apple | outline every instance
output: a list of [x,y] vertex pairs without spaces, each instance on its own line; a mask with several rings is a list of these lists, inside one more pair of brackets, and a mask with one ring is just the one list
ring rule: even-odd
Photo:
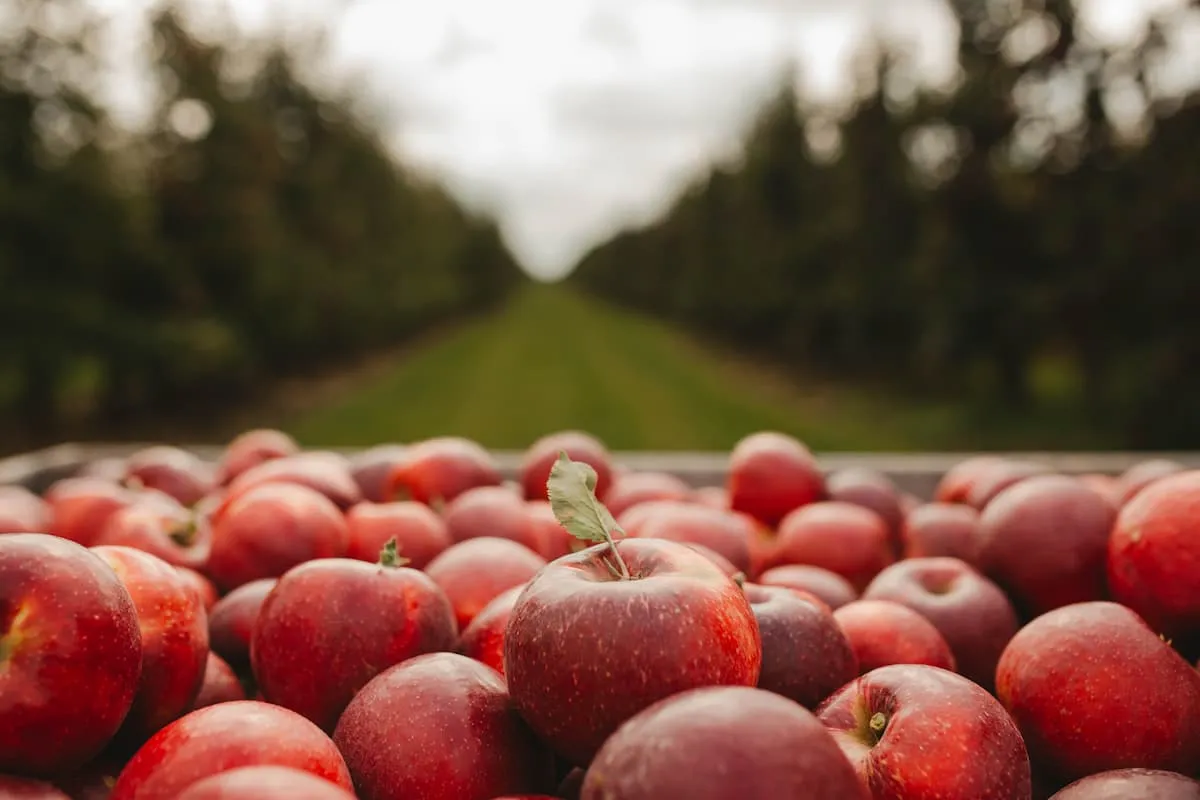
[[963,561],[951,558],[921,558],[902,561],[887,568],[874,579],[863,594],[863,600],[891,601],[907,606],[929,620],[942,635],[952,651],[959,672],[984,688],[991,689],[1000,655],[1020,626],[1011,602],[1000,588]]
[[519,473],[524,498],[531,500],[547,500],[547,482],[553,465],[561,452],[565,452],[575,461],[589,464],[597,474],[596,495],[603,500],[613,480],[612,459],[605,445],[593,436],[584,432],[571,430],[551,434],[535,441],[526,451],[519,468]]
[[805,564],[823,568],[842,576],[859,592],[885,567],[894,562],[890,533],[885,522],[878,514],[854,504],[832,501],[809,503],[792,512],[780,523],[773,565],[788,564]]
[[1005,490],[1031,477],[1044,476],[1051,474],[1048,468],[1032,462],[1005,460],[984,472],[971,488],[965,502],[978,510],[983,511],[995,497]]
[[1183,651],[1193,655],[1200,647],[1200,470],[1192,470],[1161,478],[1143,489],[1121,509],[1108,543],[1107,574],[1113,598],[1134,610],[1158,631],[1175,640]]
[[92,544],[112,514],[134,501],[135,493],[119,485],[100,478],[89,477],[59,479],[46,491],[45,498],[50,507],[52,518],[48,533],[74,541],[86,547]]
[[300,453],[300,447],[291,436],[281,431],[270,429],[257,429],[244,432],[236,437],[227,445],[223,454],[216,467],[215,480],[218,485],[226,486],[243,473],[265,462],[294,455]]
[[325,496],[339,509],[344,511],[362,500],[361,493],[351,474],[348,461],[342,456],[333,452],[309,451],[266,461],[245,471],[230,483],[226,490],[221,506],[214,514],[214,521],[218,520],[228,509],[230,505],[248,493],[266,485],[282,484],[290,486],[297,485],[310,489]]
[[1053,795],[1052,800],[1200,800],[1200,782],[1175,772],[1130,768],[1099,773],[1081,779]]
[[979,526],[979,512],[966,504],[939,503],[921,504],[907,514],[901,527],[900,538],[903,558],[946,557],[958,559],[973,565],[977,563],[980,537]]
[[502,486],[483,486],[466,490],[446,505],[442,515],[452,542],[462,542],[473,538],[490,537],[509,539],[523,545],[536,553],[542,550],[540,531],[530,516],[524,501],[510,490]]
[[52,513],[50,505],[39,496],[21,486],[0,486],[0,534],[30,532],[48,532],[52,523]]
[[77,770],[106,746],[122,723],[133,702],[141,670],[142,650],[134,601],[116,574],[101,558],[76,543],[47,534],[19,533],[0,536],[0,772],[42,777]]
[[832,613],[850,644],[858,661],[860,673],[865,674],[880,667],[898,664],[922,664],[954,671],[957,665],[948,643],[935,626],[917,612],[896,602],[862,599],[845,605]]
[[170,496],[186,507],[194,505],[215,486],[212,467],[192,453],[176,447],[159,445],[137,451],[126,459],[123,482],[131,487],[156,489]]
[[[434,581],[424,573],[404,566],[393,541],[383,550],[376,565],[349,559],[319,559],[301,565],[284,574],[262,605],[251,639],[251,657],[254,676],[265,700],[300,713],[327,731],[332,731],[346,705],[369,680],[387,668],[418,655],[453,649],[459,635],[450,601]],[[294,654],[303,651],[307,659],[299,663]]]
[[725,574],[730,577],[740,582],[744,582],[746,575],[745,571],[739,569],[726,558],[713,550],[703,545],[684,542],[688,547],[705,556]]
[[1123,503],[1124,489],[1118,478],[1105,474],[1090,473],[1077,476],[1080,483],[1095,491],[1106,499],[1114,508],[1119,508]]
[[993,696],[964,677],[933,666],[908,664],[885,666],[868,673],[844,687],[826,701],[816,714],[830,731],[874,797],[901,800],[932,800],[943,798],[982,800],[1028,800],[1031,796],[1031,769],[1025,743],[1015,724]]
[[653,499],[634,504],[615,516],[620,530],[613,532],[617,538],[634,537],[639,535],[642,525],[660,510],[674,508],[684,505],[692,505],[689,501],[677,499]]
[[657,506],[637,529],[637,537],[661,539],[703,546],[719,554],[739,570],[747,573],[751,568],[751,561],[749,540],[755,533],[750,524],[739,514],[683,503],[672,503]]
[[976,483],[982,479],[988,472],[1004,463],[1004,459],[995,455],[985,455],[968,458],[955,464],[943,474],[934,491],[934,500],[939,503],[966,504],[967,498]]
[[214,584],[207,578],[196,570],[186,567],[176,566],[177,572],[186,585],[194,591],[200,599],[206,613],[210,612],[220,598],[219,593]]
[[509,539],[481,537],[455,544],[432,561],[425,570],[429,577],[443,590],[453,606],[459,630],[465,630],[472,620],[489,602],[508,589],[524,585],[547,564],[546,560],[528,548]]
[[116,546],[96,546],[91,550],[110,566],[127,589],[136,609],[141,638],[142,666],[136,695],[118,735],[124,744],[139,744],[152,734],[191,709],[203,683],[209,645],[207,618],[200,598],[171,565],[154,556],[136,549]]
[[717,486],[708,486],[695,489],[688,495],[688,501],[694,504],[720,510],[730,510],[730,496],[725,487]]
[[827,493],[830,500],[850,503],[861,506],[877,513],[886,523],[894,543],[898,540],[900,529],[904,519],[904,514],[901,508],[899,492],[894,483],[888,476],[876,470],[861,468],[848,468],[836,472],[829,476],[826,482]]
[[813,709],[836,690],[859,675],[858,662],[850,643],[827,606],[817,599],[784,587],[746,584],[743,588],[757,622],[762,642],[762,664],[757,687],[789,698],[807,708]]
[[1116,479],[1121,490],[1120,501],[1121,505],[1128,502],[1149,485],[1162,478],[1177,474],[1186,470],[1185,466],[1174,461],[1165,459],[1153,459],[1133,465]]
[[799,564],[791,564],[771,568],[761,573],[756,580],[758,584],[766,586],[780,586],[810,593],[816,596],[829,607],[835,610],[857,599],[859,595],[853,586],[842,576],[821,567]]
[[497,486],[502,484],[502,476],[490,453],[476,442],[458,437],[436,437],[412,445],[403,461],[393,468],[386,481],[385,496],[387,500],[411,500],[428,504],[447,503],[468,489],[483,486]]
[[777,527],[784,517],[800,507],[826,498],[824,477],[815,458],[805,445],[793,437],[778,432],[759,432],[743,438],[732,450],[726,485],[732,509],[746,513],[771,528]]
[[540,544],[539,552],[548,561],[552,560],[580,549],[579,542],[558,522],[548,501],[540,500],[526,501],[526,510],[537,533],[537,538]]
[[824,800],[869,800],[870,796],[831,735],[810,711],[779,695],[754,688],[731,686],[694,689],[662,700],[625,722],[603,746],[587,771],[581,796],[583,800],[660,800],[664,798],[771,800],[778,798],[820,798]]
[[679,477],[665,472],[642,471],[632,472],[615,477],[604,498],[605,504],[614,516],[619,517],[630,509],[640,504],[655,501],[686,501],[691,491],[691,487]]
[[[213,522],[211,548],[206,568],[209,575],[222,590],[229,591],[259,578],[278,577],[296,565],[318,558],[335,558],[344,556],[348,545],[348,531],[344,516],[329,499],[311,488],[292,483],[267,483],[248,490],[226,505]],[[262,466],[270,466],[282,462],[276,459]]]
[[349,462],[351,474],[360,490],[363,500],[373,503],[383,503],[388,500],[387,487],[388,476],[407,456],[408,448],[398,444],[384,444],[365,450],[350,457]]
[[75,477],[99,478],[114,484],[120,484],[124,479],[126,472],[126,458],[118,456],[107,456],[84,462],[75,473]]
[[981,514],[978,558],[980,569],[1006,591],[1018,611],[1030,618],[1067,604],[1102,599],[1107,596],[1106,560],[1108,539],[1115,519],[1115,510],[1102,497],[1068,476],[1047,475],[1027,478],[999,494]]
[[304,770],[352,792],[353,786],[345,762],[332,741],[315,725],[295,712],[271,704],[249,700],[218,704],[193,711],[159,731],[134,755],[118,776],[110,800],[176,800],[193,785],[213,775],[246,766],[282,766]]
[[55,777],[53,781],[55,787],[66,794],[72,800],[109,800],[113,786],[122,766],[107,753],[105,755],[90,762],[81,769],[68,774]]
[[220,703],[241,701],[246,699],[244,688],[228,663],[211,651],[207,657],[203,683],[191,710],[202,708]]
[[355,795],[332,782],[295,768],[274,766],[250,766],[219,773],[196,783],[179,796],[178,800],[355,800]]
[[996,693],[1021,729],[1039,771],[1067,781],[1108,770],[1134,766],[1192,773],[1200,762],[1200,675],[1131,610],[1106,600],[1069,605],[1041,615],[1020,630],[1005,649],[997,666]]
[[51,784],[35,780],[4,775],[0,775],[0,799],[5,800],[71,800],[70,797]]
[[503,660],[505,631],[516,600],[524,588],[523,584],[504,591],[488,603],[472,620],[461,635],[458,649],[460,653],[476,660],[494,669],[502,675],[505,673]]
[[362,800],[388,800],[411,797],[426,800],[486,800],[507,794],[546,792],[554,788],[554,757],[516,714],[503,678],[488,666],[453,652],[422,655],[385,670],[368,683],[347,707],[333,736],[348,765]]
[[196,568],[205,564],[209,549],[208,527],[189,510],[172,499],[169,503],[161,501],[136,500],[112,513],[92,542],[92,546],[118,546],[134,548],[151,554],[175,566]]
[[220,599],[209,614],[210,648],[238,672],[250,667],[250,646],[253,630],[263,603],[278,581],[274,578],[266,578],[243,584]]
[[345,514],[349,540],[346,557],[368,562],[377,562],[380,552],[389,540],[395,539],[400,552],[414,569],[424,569],[430,561],[449,547],[452,541],[442,518],[425,504],[409,501],[374,504],[370,502],[359,503]]

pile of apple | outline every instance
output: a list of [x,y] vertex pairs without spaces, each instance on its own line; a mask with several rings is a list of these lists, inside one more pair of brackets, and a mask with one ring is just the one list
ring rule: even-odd
[[1200,799],[1200,493],[1200,472],[1157,460],[1115,476],[1067,476],[1001,457],[970,458],[946,473],[930,503],[904,494],[884,475],[856,468],[827,475],[802,443],[775,432],[750,435],[731,452],[726,486],[694,489],[673,475],[624,470],[595,438],[576,431],[551,435],[530,446],[516,482],[505,482],[490,452],[470,441],[449,437],[374,449],[353,457],[302,449],[278,430],[240,435],[213,464],[166,445],[91,464],[38,496],[16,486],[0,492],[0,800],[472,800],[559,798],[594,800],[1023,800]]

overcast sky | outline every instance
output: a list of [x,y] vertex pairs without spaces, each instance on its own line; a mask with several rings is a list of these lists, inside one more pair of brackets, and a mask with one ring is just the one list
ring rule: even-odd
[[[789,57],[800,58],[810,91],[835,94],[844,84],[844,66],[861,27],[872,18],[916,43],[931,80],[948,75],[952,65],[954,25],[938,0],[437,0],[358,0],[334,31],[338,63],[364,74],[393,121],[389,135],[400,154],[440,177],[453,193],[496,214],[514,252],[532,274],[550,277],[564,273],[585,250],[623,227],[661,211],[688,177],[737,144],[738,135]],[[1147,6],[1172,4],[1173,0],[1085,0],[1088,24],[1103,36],[1123,36],[1136,27]],[[260,28],[273,14],[291,18],[321,15],[329,0],[225,0],[247,27]],[[147,0],[95,0],[121,17],[125,36],[131,36]],[[137,106],[127,80],[118,89],[117,102]]]

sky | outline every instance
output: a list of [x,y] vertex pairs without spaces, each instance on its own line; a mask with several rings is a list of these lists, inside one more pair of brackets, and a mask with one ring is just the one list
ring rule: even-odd
[[[331,29],[334,72],[357,75],[385,115],[388,139],[400,157],[439,179],[457,198],[494,216],[516,257],[531,274],[548,280],[563,275],[587,250],[627,226],[643,223],[663,211],[689,180],[715,161],[735,154],[741,134],[787,64],[799,63],[803,90],[815,97],[834,98],[847,87],[846,66],[868,21],[914,45],[927,80],[935,84],[952,76],[955,25],[939,0],[421,0],[357,0]],[[331,0],[202,0],[202,4],[225,3],[242,25],[255,31],[276,22],[328,24]],[[1098,37],[1119,39],[1135,33],[1148,8],[1172,4],[1175,0],[1082,0],[1087,25]],[[114,15],[123,41],[137,41],[148,0],[94,0]],[[137,65],[129,60],[114,85],[113,104],[133,119],[138,115]]]

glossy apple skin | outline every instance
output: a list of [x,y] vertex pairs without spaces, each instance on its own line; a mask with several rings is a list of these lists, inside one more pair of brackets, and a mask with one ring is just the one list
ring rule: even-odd
[[60,480],[51,486],[44,496],[50,506],[52,517],[51,525],[47,532],[76,542],[86,547],[92,544],[112,514],[131,503],[136,497],[135,493],[113,482],[95,477],[79,477]]
[[717,553],[742,572],[751,572],[750,537],[756,534],[750,522],[741,515],[728,511],[723,511],[685,503],[673,503],[659,506],[639,525],[637,536],[643,538],[655,538],[703,546]]
[[459,630],[465,630],[474,618],[491,601],[506,590],[527,584],[547,563],[540,555],[512,540],[487,537],[481,537],[456,544],[437,557],[426,567],[426,573],[445,593],[453,607]]
[[760,671],[763,649],[752,609],[741,589],[706,557],[683,544],[655,539],[625,539],[616,544],[634,580],[615,580],[604,558],[611,557],[607,545],[598,545],[561,558],[545,567],[518,598],[506,629],[504,661],[513,702],[537,734],[572,764],[586,765],[607,737],[623,722],[655,702],[677,692],[709,685],[756,685]]
[[523,584],[503,592],[488,603],[480,613],[476,615],[461,635],[458,649],[460,653],[476,660],[494,669],[502,675],[505,671],[503,662],[505,633],[510,616],[516,600],[524,588]]
[[830,501],[809,504],[791,513],[780,523],[773,565],[790,564],[805,564],[821,567],[842,576],[859,592],[884,568],[895,560],[891,544],[891,536],[883,519],[873,512],[853,504]]
[[952,671],[957,667],[952,651],[945,639],[933,624],[912,609],[895,602],[863,599],[850,603],[833,612],[834,617],[845,634],[858,660],[860,672],[864,674],[881,667],[899,664],[917,664],[933,666]]
[[152,734],[191,709],[203,683],[209,645],[207,617],[200,599],[179,575],[175,568],[154,556],[135,549],[115,546],[99,546],[92,548],[116,573],[130,594],[137,613],[141,639],[142,667],[136,695],[118,736],[125,742],[139,744]]
[[372,563],[377,562],[384,545],[395,537],[400,555],[409,560],[409,566],[415,569],[424,569],[430,561],[445,550],[453,543],[441,517],[424,504],[409,501],[390,503],[359,503],[346,513],[349,541],[346,557]]
[[220,599],[209,614],[210,647],[237,671],[243,671],[250,666],[250,645],[253,629],[264,601],[277,582],[275,578],[259,579],[242,585]]
[[[1015,724],[995,698],[965,677],[928,665],[894,665],[873,670],[837,692],[817,712],[877,800],[941,800],[945,798],[970,798],[974,800],[1028,800],[1031,796],[1031,768],[1025,744]],[[886,725],[881,736],[873,735],[867,723],[875,714],[882,714]]]
[[476,538],[489,537],[510,539],[538,553],[542,548],[540,531],[531,518],[523,500],[504,486],[485,486],[468,489],[446,505],[442,515],[451,540],[456,543]]
[[1009,595],[1019,613],[1029,618],[1069,604],[1104,599],[1107,595],[1106,561],[1109,536],[1115,520],[1115,510],[1100,496],[1070,477],[1050,475],[1027,478],[998,495],[982,513],[980,528],[979,568]]
[[755,582],[765,586],[780,586],[811,593],[823,601],[826,605],[835,610],[857,599],[859,595],[853,586],[843,577],[826,569],[809,565],[797,564],[790,564],[771,568],[759,575]]
[[1146,487],[1162,478],[1174,475],[1185,471],[1186,467],[1176,462],[1164,459],[1152,459],[1132,466],[1118,478],[1118,483],[1121,489],[1120,500],[1121,505],[1129,502]]
[[1000,655],[1020,626],[1017,615],[1006,595],[999,587],[961,560],[950,558],[924,558],[901,561],[887,568],[874,579],[863,595],[863,599],[892,601],[907,606],[929,620],[942,635],[952,651],[959,672],[984,688],[991,689]]
[[1134,610],[1156,630],[1174,640],[1178,646],[1193,657],[1200,655],[1200,471],[1187,471],[1163,478],[1146,487],[1121,509],[1108,544],[1107,572],[1113,598]]
[[388,669],[372,680],[349,704],[333,736],[349,767],[362,800],[398,800],[411,797],[426,800],[486,800],[506,794],[547,792],[553,788],[555,777],[553,756],[516,713],[502,677],[491,668],[457,653],[440,653],[420,656]]
[[638,505],[659,501],[686,501],[691,491],[690,487],[683,480],[672,474],[661,472],[642,471],[628,473],[615,477],[604,498],[605,505],[615,517],[619,517]]
[[476,442],[458,437],[437,437],[412,445],[403,461],[395,466],[387,478],[385,496],[387,500],[411,500],[427,504],[447,503],[469,489],[481,486],[498,486],[502,484],[502,476],[490,453]]
[[331,740],[311,722],[287,709],[257,701],[242,701],[218,704],[191,712],[158,732],[135,755],[119,774],[110,800],[175,800],[194,784],[215,774],[246,766],[283,766],[304,770],[352,791],[353,787],[344,760]]
[[539,544],[539,552],[548,562],[583,548],[584,544],[571,535],[558,521],[548,501],[526,501],[526,510],[536,531]]
[[129,456],[125,463],[124,483],[131,486],[154,489],[170,496],[184,506],[192,506],[215,487],[212,467],[191,453],[176,447],[159,445],[143,449]]
[[53,517],[50,505],[39,496],[20,486],[0,486],[0,534],[28,532],[46,532],[50,530]]
[[200,568],[207,559],[209,546],[207,525],[198,522],[190,511],[174,500],[169,503],[158,501],[135,501],[111,514],[97,536],[93,539],[92,546],[120,546],[134,548],[151,554],[172,565],[193,568]]
[[861,506],[878,514],[886,522],[894,544],[898,545],[899,531],[904,519],[904,513],[901,507],[899,492],[891,479],[879,471],[863,468],[848,468],[833,473],[826,480],[827,493],[830,500],[850,503]]
[[825,479],[815,458],[807,447],[793,437],[773,432],[760,432],[744,438],[732,449],[726,487],[732,509],[748,514],[771,528],[777,527],[784,517],[800,507],[826,498]]
[[226,506],[213,522],[211,550],[206,569],[216,584],[226,592],[257,579],[275,577],[304,562],[320,558],[339,558],[345,555],[349,536],[344,516],[328,498],[307,487],[285,483],[269,483],[250,490]]
[[560,452],[566,452],[573,461],[587,463],[595,470],[597,477],[595,489],[596,496],[603,500],[612,482],[613,476],[611,457],[605,445],[593,436],[581,431],[561,431],[538,439],[528,448],[523,457],[519,472],[524,498],[528,500],[548,500],[547,482],[554,463],[558,458]]
[[[265,700],[296,711],[331,733],[346,705],[368,681],[387,668],[418,655],[451,649],[456,645],[458,632],[450,600],[426,574],[407,567],[392,567],[346,559],[323,559],[302,564],[285,574],[264,601],[252,633],[251,656],[255,680]],[[305,661],[295,659],[298,651],[308,654]]]
[[1099,773],[1079,780],[1053,795],[1052,800],[1200,800],[1200,782],[1173,772],[1132,768]]
[[0,800],[71,800],[71,798],[52,785],[41,781],[4,775],[0,775]]
[[743,588],[758,624],[763,652],[758,688],[782,695],[809,709],[814,709],[836,690],[859,675],[858,661],[849,642],[829,609],[817,600],[809,600],[793,589],[746,584]]
[[982,512],[1003,491],[1029,478],[1050,475],[1050,470],[1044,466],[1029,462],[1004,460],[988,470],[975,482],[967,496],[966,503]]
[[51,535],[18,533],[0,536],[0,772],[36,776],[52,776],[80,768],[106,746],[122,723],[133,702],[141,670],[142,651],[134,602],[116,574],[101,558],[77,544]]
[[196,783],[179,796],[178,800],[354,800],[355,795],[327,780],[295,768],[272,766],[250,766],[219,773]]
[[210,652],[207,657],[203,683],[191,710],[203,708],[220,703],[241,701],[247,699],[243,687],[230,666],[215,653]]
[[1115,603],[1101,601],[1069,605],[1036,618],[1017,633],[1003,653],[997,669],[996,692],[1021,729],[1039,771],[1068,782],[1094,773],[1134,766],[1192,773],[1200,763],[1200,675],[1129,609]]
[[303,486],[323,495],[339,509],[345,511],[362,500],[361,493],[351,474],[348,461],[339,454],[322,451],[308,451],[264,462],[246,471],[233,480],[226,489],[222,506],[213,515],[218,518],[230,504],[246,494],[265,485],[281,484]]
[[387,479],[392,470],[407,457],[408,448],[398,444],[383,444],[363,451],[350,457],[349,461],[351,474],[358,486],[364,501],[372,503],[383,503],[387,501]]
[[176,566],[176,571],[183,580],[199,597],[206,613],[210,612],[220,598],[219,592],[210,580],[194,569]]
[[243,433],[234,438],[227,446],[216,468],[215,481],[219,486],[226,486],[243,473],[265,462],[294,455],[300,452],[300,447],[291,436],[281,431],[270,429],[255,429]]
[[869,796],[829,732],[811,712],[783,697],[762,690],[744,687],[699,688],[662,700],[631,718],[605,743],[586,773],[581,800],[659,800],[663,798],[688,798],[692,800],[717,800],[736,797],[740,800],[774,800],[787,797],[839,800],[869,800]]
[[959,559],[973,565],[978,563],[978,554],[980,538],[980,527],[979,512],[965,504],[932,503],[920,505],[907,514],[901,526],[900,539],[903,558],[949,557]]

